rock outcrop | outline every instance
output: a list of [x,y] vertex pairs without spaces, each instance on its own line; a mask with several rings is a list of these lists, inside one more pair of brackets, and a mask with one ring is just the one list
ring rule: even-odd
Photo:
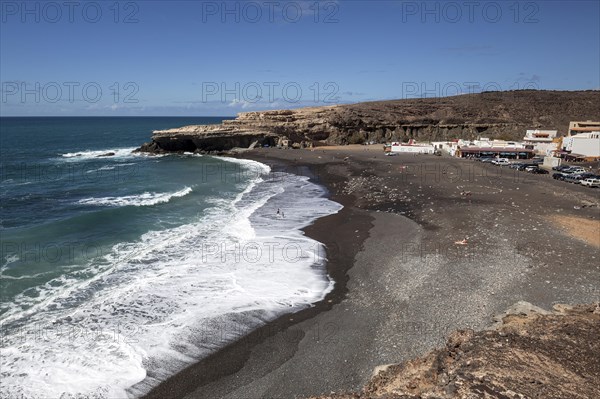
[[223,121],[220,125],[191,126],[153,132],[152,143],[145,144],[140,150],[150,152],[194,151],[201,152],[225,151],[235,147],[247,147],[255,141],[262,145],[275,145],[280,137],[289,137],[290,143],[318,145],[329,144],[359,144],[364,142],[405,141],[410,139],[442,141],[457,138],[473,139],[481,136],[514,140],[521,140],[527,128],[558,129],[560,134],[565,134],[570,120],[600,120],[600,91],[524,91],[490,92],[450,97],[397,100],[298,109],[240,113],[236,119]]
[[153,131],[152,142],[144,144],[139,150],[143,152],[152,152],[156,153],[165,152],[216,152],[229,150],[236,147],[248,147],[257,141],[261,144],[268,144],[273,145],[278,141],[278,136],[266,130],[254,129],[246,127],[230,126],[226,122],[236,122],[225,120],[222,125],[208,125],[188,126],[180,128],[158,131]]
[[431,352],[425,356],[400,364],[385,367],[375,375],[362,391],[325,395],[318,399],[423,399],[478,398],[515,399],[532,398],[559,399],[570,398],[577,399],[600,398],[600,304],[571,306],[555,305],[554,312],[547,312],[526,303],[519,303],[505,314],[497,329],[480,332],[465,330],[455,332],[447,340],[446,347]]

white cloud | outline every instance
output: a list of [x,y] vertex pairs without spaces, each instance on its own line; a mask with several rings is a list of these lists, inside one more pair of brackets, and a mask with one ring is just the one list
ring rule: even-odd
[[227,107],[236,107],[244,109],[252,108],[256,106],[256,104],[243,100],[235,99],[227,105],[229,106]]

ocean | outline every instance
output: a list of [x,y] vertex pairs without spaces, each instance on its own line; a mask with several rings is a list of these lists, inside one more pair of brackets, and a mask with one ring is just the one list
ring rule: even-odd
[[190,154],[155,156],[131,153],[137,147],[150,139],[151,131],[193,124],[219,123],[223,118],[138,117],[4,118],[0,118],[0,233],[1,237],[0,276],[0,390],[2,397],[51,398],[108,398],[139,397],[173,374],[284,313],[297,311],[323,299],[335,284],[326,273],[323,245],[305,236],[301,230],[321,217],[338,212],[342,206],[327,199],[323,188],[298,175],[272,172],[269,166],[253,161]]

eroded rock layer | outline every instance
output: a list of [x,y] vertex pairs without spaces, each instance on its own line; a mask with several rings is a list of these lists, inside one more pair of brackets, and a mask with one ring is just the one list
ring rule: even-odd
[[522,91],[492,92],[441,98],[407,99],[299,109],[240,113],[235,120],[227,120],[219,125],[207,125],[191,126],[153,132],[152,142],[145,145],[139,150],[149,152],[163,152],[184,151],[211,152],[226,151],[236,147],[246,148],[253,143],[260,145],[274,145],[283,137],[288,138],[290,143],[315,145],[326,144],[358,144],[366,142],[403,141],[410,139],[425,141],[442,141],[458,138],[473,139],[481,136],[513,140],[521,140],[526,129],[537,128],[558,129],[560,134],[565,134],[570,120],[600,120],[600,91],[546,91],[524,90]]

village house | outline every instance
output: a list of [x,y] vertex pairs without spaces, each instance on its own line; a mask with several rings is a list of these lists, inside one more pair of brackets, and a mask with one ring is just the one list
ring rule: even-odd
[[516,141],[495,140],[491,140],[488,138],[480,138],[469,143],[468,145],[458,146],[456,153],[456,157],[473,157],[477,158],[484,157],[496,157],[516,159],[526,159],[534,157],[534,152],[532,149],[526,148],[524,144]]
[[563,158],[568,160],[589,161],[600,159],[600,122],[586,121],[588,122],[570,122],[569,128],[567,136],[563,138],[558,155]]
[[411,153],[428,154],[432,154],[436,151],[432,144],[418,144],[412,139],[407,143],[392,142],[391,145],[385,147],[385,152],[402,153]]
[[526,148],[532,149],[538,155],[548,156],[557,150],[560,141],[557,137],[558,130],[547,130],[534,129],[526,131],[526,135],[523,139]]

